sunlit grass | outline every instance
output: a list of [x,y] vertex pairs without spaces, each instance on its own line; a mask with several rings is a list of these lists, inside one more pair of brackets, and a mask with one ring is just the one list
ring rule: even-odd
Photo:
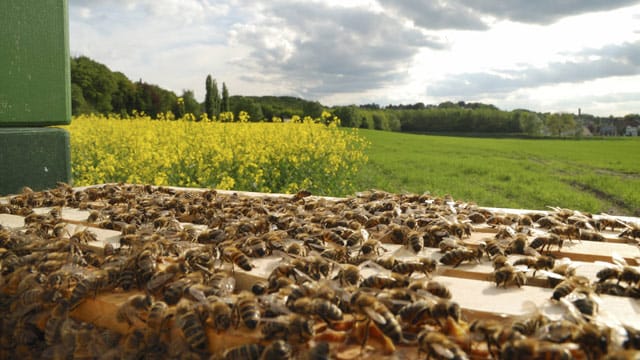
[[473,201],[485,206],[492,206],[543,209],[547,206],[560,206],[594,212],[607,212],[640,215],[640,139],[624,138],[597,140],[498,139],[417,135],[364,130],[359,133],[372,143],[366,152],[370,160],[360,173],[356,183],[357,188],[377,188],[388,191],[421,193],[427,191],[437,195],[451,194],[454,198]]

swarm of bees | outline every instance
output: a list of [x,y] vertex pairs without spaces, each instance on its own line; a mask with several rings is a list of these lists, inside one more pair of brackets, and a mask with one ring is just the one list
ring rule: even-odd
[[[0,353],[2,358],[93,359],[185,358],[190,359],[308,359],[355,358],[343,352],[356,348],[358,357],[401,358],[408,348],[420,357],[442,359],[495,358],[555,359],[584,358],[632,358],[640,348],[640,329],[598,323],[598,293],[640,298],[640,272],[619,259],[603,267],[596,282],[576,275],[571,263],[554,259],[551,249],[562,250],[564,241],[601,240],[600,230],[622,228],[620,238],[638,239],[637,225],[558,208],[548,214],[504,215],[492,213],[475,205],[424,194],[393,194],[372,190],[344,199],[317,198],[305,190],[292,196],[245,196],[219,193],[214,190],[191,191],[160,187],[114,184],[78,189],[60,183],[55,189],[39,192],[28,189],[0,204],[0,212],[24,216],[24,228],[0,228]],[[493,262],[495,287],[522,287],[538,272],[547,276],[554,289],[550,300],[568,308],[570,316],[555,320],[538,313],[514,321],[468,320],[449,289],[434,277],[441,267],[462,268],[487,261]],[[77,320],[77,312],[109,294],[126,295],[116,309],[110,328]],[[279,260],[263,280],[244,288],[237,287],[236,274],[254,271],[257,259],[276,256]],[[88,216],[83,226],[68,227],[61,214],[64,208],[86,209]],[[495,229],[496,236],[476,244],[468,243],[474,227],[482,224]],[[120,232],[119,242],[98,247],[95,227]],[[396,257],[387,244],[396,244],[411,257]],[[425,257],[427,247],[438,255]],[[539,229],[548,229],[545,235],[533,233]],[[46,214],[33,209],[50,208]]]

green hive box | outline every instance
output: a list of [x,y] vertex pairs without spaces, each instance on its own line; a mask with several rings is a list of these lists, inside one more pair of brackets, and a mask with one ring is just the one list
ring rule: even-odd
[[71,116],[70,77],[68,33],[68,19],[67,0],[0,0],[0,126],[40,126],[69,124]]
[[0,195],[4,195],[20,193],[24,185],[36,190],[54,188],[57,182],[68,182],[71,177],[70,170],[69,134],[66,130],[57,128],[0,128]]

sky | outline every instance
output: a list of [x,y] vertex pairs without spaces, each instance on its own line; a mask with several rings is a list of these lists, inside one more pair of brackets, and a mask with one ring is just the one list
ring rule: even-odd
[[315,0],[69,0],[70,47],[72,56],[85,55],[123,73],[133,81],[142,80],[181,94],[184,89],[193,90],[197,99],[203,101],[206,75],[211,74],[220,87],[224,81],[231,95],[284,95],[319,101],[327,106],[376,103],[380,105],[417,103],[436,104],[446,101],[457,101],[489,103],[505,110],[522,108],[540,112],[581,112],[601,116],[640,113],[640,1],[618,0]]

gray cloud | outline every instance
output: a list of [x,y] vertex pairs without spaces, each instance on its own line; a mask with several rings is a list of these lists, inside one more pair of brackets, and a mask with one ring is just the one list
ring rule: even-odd
[[528,0],[456,0],[461,4],[481,13],[493,16],[500,19],[508,19],[513,21],[529,23],[547,24],[552,23],[564,17],[599,11],[606,11],[628,6],[639,3],[638,0],[540,0],[533,1]]
[[[412,58],[421,48],[441,49],[444,45],[437,40],[429,37],[416,28],[404,26],[401,21],[383,13],[377,13],[361,8],[330,7],[317,3],[281,2],[263,11],[264,20],[254,26],[239,26],[236,30],[236,40],[252,49],[250,56],[239,62],[251,72],[245,76],[246,80],[278,81],[288,83],[289,87],[313,98],[336,93],[359,92],[382,87],[404,79]],[[252,73],[260,73],[254,78]]]
[[532,67],[519,70],[496,70],[492,72],[456,74],[443,81],[435,84],[428,89],[428,95],[446,97],[467,97],[481,94],[506,93],[522,88],[531,88],[554,83],[577,83],[615,76],[630,76],[640,74],[640,41],[608,46],[598,49],[588,49],[575,54],[579,60],[551,63],[544,67]]
[[408,18],[414,22],[416,26],[428,29],[450,29],[473,30],[485,30],[489,28],[472,9],[466,5],[454,1],[444,2],[428,0],[378,0],[379,3],[386,8]]
[[517,22],[541,24],[549,24],[566,17],[592,12],[612,10],[640,3],[638,0],[531,0],[458,0],[442,1],[420,0],[377,0],[381,5],[397,14],[413,21],[416,26],[431,30],[449,29],[468,30],[485,30],[489,28],[486,17],[492,17],[498,19],[506,19]]

